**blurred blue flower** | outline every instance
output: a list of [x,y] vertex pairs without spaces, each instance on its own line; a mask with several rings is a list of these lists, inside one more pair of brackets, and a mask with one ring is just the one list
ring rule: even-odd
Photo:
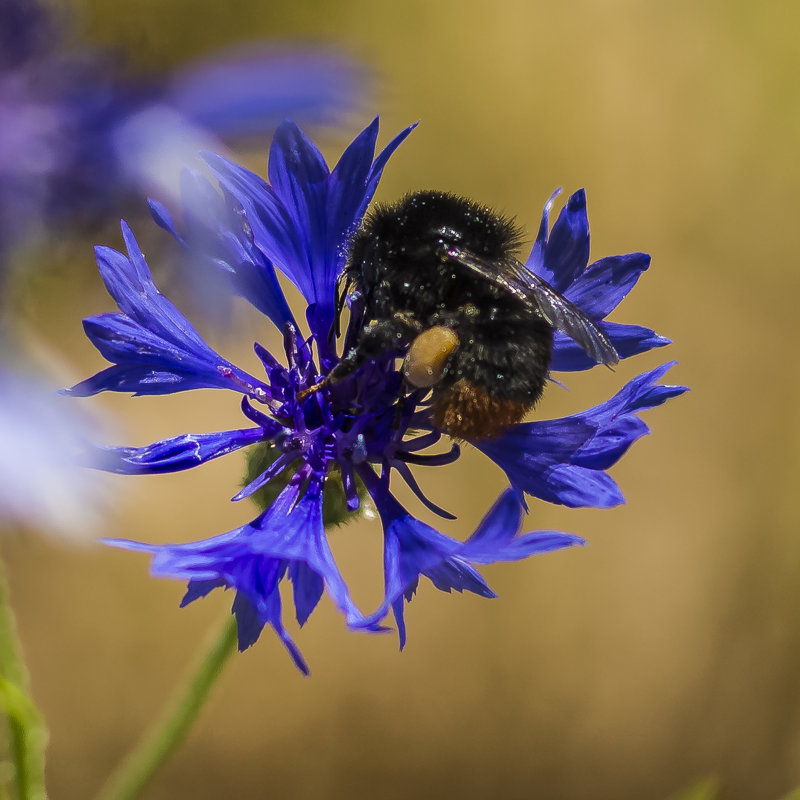
[[[284,361],[255,344],[264,378],[239,368],[209,347],[175,306],[159,293],[131,230],[122,223],[127,255],[103,246],[96,249],[100,273],[120,311],[85,319],[86,333],[111,366],[66,392],[81,397],[108,390],[156,395],[200,388],[222,388],[239,393],[247,427],[213,433],[184,434],[143,447],[103,448],[104,469],[117,473],[138,474],[180,471],[253,444],[269,450],[270,458],[233,499],[245,498],[270,485],[278,485],[276,497],[255,520],[224,534],[189,544],[157,545],[111,540],[115,546],[152,553],[152,574],[189,581],[184,605],[218,587],[233,588],[240,649],[253,644],[266,624],[276,631],[301,670],[308,670],[283,624],[279,583],[291,580],[296,618],[303,625],[326,589],[352,629],[379,630],[390,610],[396,619],[402,647],[405,641],[404,609],[423,574],[439,589],[495,596],[474,565],[513,560],[582,543],[579,537],[557,532],[520,533],[524,493],[567,506],[611,506],[623,498],[607,471],[647,429],[637,414],[685,391],[684,387],[657,384],[668,364],[637,377],[605,403],[567,418],[514,425],[503,437],[478,444],[507,474],[511,483],[468,540],[456,541],[410,515],[390,491],[390,476],[395,472],[430,509],[451,517],[425,497],[409,465],[445,465],[459,457],[458,444],[440,453],[426,452],[442,439],[419,392],[406,394],[391,352],[315,392],[306,392],[339,362],[328,335],[336,315],[336,281],[345,264],[348,239],[361,221],[389,157],[412,130],[404,129],[375,158],[377,119],[354,139],[332,171],[312,142],[292,123],[286,122],[275,132],[266,180],[216,154],[205,157],[222,191],[195,174],[185,176],[183,224],[178,227],[163,204],[151,203],[152,215],[187,248],[225,273],[232,287],[262,312],[284,333]],[[601,320],[635,284],[649,260],[639,253],[588,265],[588,230],[583,192],[575,193],[548,235],[547,209],[529,264],[596,318]],[[385,598],[373,613],[363,614],[355,605],[330,551],[322,515],[326,483],[341,481],[348,510],[359,509],[367,492],[383,523]],[[646,329],[604,323],[622,358],[667,343]],[[297,287],[307,304],[308,337],[302,336],[276,279],[276,267]],[[572,369],[586,368],[571,353],[569,342],[557,341],[557,357]],[[347,352],[357,331],[357,314],[353,314],[342,345]]]
[[124,53],[102,51],[88,45],[70,46],[70,21],[64,11],[38,0],[0,0],[0,193],[0,254],[59,223],[94,222],[107,219],[111,206],[133,192],[156,191],[169,197],[177,186],[180,169],[203,149],[221,149],[223,139],[269,133],[288,115],[310,123],[332,122],[355,105],[364,79],[358,67],[342,55],[324,48],[255,46],[212,55],[179,68],[163,77],[135,75],[125,62]]

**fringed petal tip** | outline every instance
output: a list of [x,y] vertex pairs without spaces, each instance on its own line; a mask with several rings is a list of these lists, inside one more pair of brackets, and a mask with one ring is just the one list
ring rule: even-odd
[[654,383],[676,362],[670,362],[634,378],[609,400],[584,412],[563,418],[518,424],[498,439],[477,443],[477,447],[504,470],[515,488],[537,498],[569,507],[595,507],[608,508],[624,503],[624,497],[616,483],[605,471],[620,459],[634,442],[650,431],[637,416],[638,412],[655,407],[684,392],[686,387]]

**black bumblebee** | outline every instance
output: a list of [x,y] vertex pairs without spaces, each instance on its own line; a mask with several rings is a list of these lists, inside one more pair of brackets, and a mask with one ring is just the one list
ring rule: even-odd
[[583,312],[517,260],[514,255],[522,236],[512,221],[479,204],[446,192],[425,191],[409,194],[397,204],[375,208],[352,238],[342,280],[364,311],[364,324],[356,341],[324,382],[336,382],[366,361],[392,351],[404,356],[403,371],[409,385],[432,390],[431,407],[433,423],[454,437],[469,440],[491,438],[524,417],[541,396],[551,362],[554,329],[561,331],[577,342],[596,362],[610,365],[618,362],[618,354],[602,330]]

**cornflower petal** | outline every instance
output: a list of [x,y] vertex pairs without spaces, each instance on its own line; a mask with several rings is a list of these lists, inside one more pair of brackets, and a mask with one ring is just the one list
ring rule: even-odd
[[260,249],[255,246],[252,229],[241,205],[231,195],[222,195],[203,175],[184,168],[181,178],[181,198],[183,209],[184,230],[179,231],[166,207],[154,200],[148,200],[151,214],[158,225],[173,235],[183,250],[184,270],[191,287],[200,297],[201,306],[220,317],[228,308],[219,301],[220,289],[241,296],[269,318],[280,331],[286,324],[296,324],[279,283],[273,265]]
[[643,253],[631,253],[625,255],[605,257],[588,266],[570,285],[565,292],[565,296],[593,319],[603,319],[622,301],[633,288],[643,272],[647,270],[651,262],[650,255]]
[[518,492],[510,489],[503,493],[484,518],[472,536],[463,543],[448,537],[412,516],[404,509],[370,470],[362,470],[360,474],[368,487],[382,519],[384,530],[384,558],[385,598],[378,610],[364,621],[371,624],[381,619],[391,610],[396,620],[401,649],[405,646],[406,632],[404,617],[404,602],[410,602],[416,591],[420,575],[426,575],[440,592],[468,591],[487,598],[497,597],[471,563],[488,564],[503,561],[516,561],[531,555],[586,543],[580,537],[549,531],[518,535],[522,517],[522,509]]
[[124,364],[107,368],[69,388],[60,390],[62,394],[75,397],[89,397],[104,391],[114,391],[139,395],[161,395],[201,388],[215,388],[219,385],[190,374],[182,374],[175,371],[160,371],[146,365]]
[[544,263],[545,253],[549,232],[549,215],[555,200],[561,192],[560,186],[551,195],[545,203],[536,237],[530,254],[527,260],[526,265],[530,270],[547,281],[546,275],[551,275],[551,273],[545,269]]
[[[620,358],[623,359],[656,348],[670,344],[671,340],[657,334],[651,329],[640,326],[602,321],[597,324],[606,334],[614,346]],[[553,354],[550,367],[552,371],[562,372],[583,371],[596,366],[596,362],[573,340],[556,330],[554,334]]]
[[265,585],[273,585],[283,576],[274,574],[275,564],[253,564],[254,568],[266,566],[266,572],[254,570],[250,587],[252,591],[258,598],[257,602],[252,602],[249,595],[243,591],[237,592],[232,605],[232,611],[237,621],[238,643],[239,650],[243,651],[253,645],[258,639],[265,624],[270,625],[286,648],[296,667],[307,677],[310,673],[310,669],[299,650],[285,629],[282,620],[282,606],[280,594],[276,589],[265,595],[261,588]]
[[559,419],[518,424],[497,439],[475,443],[477,447],[506,472],[512,487],[537,498],[571,507],[591,506],[608,507],[624,503],[624,497],[614,481],[605,473],[639,437],[649,432],[647,426],[635,416],[635,412],[652,408],[688,390],[684,386],[652,385],[676,362],[671,362],[641,375],[631,381],[609,400],[584,412]]
[[332,254],[326,248],[326,220],[327,180],[330,173],[324,158],[318,149],[294,123],[286,120],[277,128],[270,151],[268,173],[270,186],[288,217],[289,227],[299,235],[294,238],[294,251],[291,255],[291,263],[302,268],[302,285],[297,284],[309,305],[330,302],[330,288],[335,282],[334,266],[330,265]]
[[[545,205],[536,239],[527,262],[528,269],[549,283],[594,320],[607,335],[621,359],[671,343],[666,339],[643,327],[601,321],[624,299],[650,264],[650,256],[642,252],[602,258],[587,267],[590,241],[585,192],[582,188],[570,197],[549,234],[549,213],[553,202],[560,190],[553,193]],[[560,332],[555,330],[551,367],[551,371],[583,371],[598,365],[576,342]]]
[[507,489],[498,499],[483,519],[474,533],[463,545],[460,552],[461,557],[473,563],[488,564],[504,561],[517,561],[539,553],[549,552],[575,545],[586,545],[585,540],[579,536],[553,531],[534,532],[517,535],[522,523],[523,507],[518,491]]
[[376,503],[382,512],[385,539],[384,550],[385,597],[384,604],[369,619],[381,620],[391,608],[397,620],[401,650],[405,644],[405,628],[402,615],[403,599],[408,603],[416,590],[420,574],[426,575],[440,590],[449,592],[453,589],[460,592],[466,590],[487,598],[496,596],[473,567],[455,557],[461,543],[448,537],[409,515],[404,509],[397,509],[390,518],[385,516],[386,507]]
[[[298,621],[303,625],[319,600],[323,583],[351,627],[377,630],[377,624],[364,618],[353,602],[329,548],[322,521],[322,491],[320,482],[314,479],[301,497],[299,480],[295,480],[283,490],[273,504],[254,521],[224,534],[206,540],[184,544],[154,545],[117,539],[103,540],[111,546],[152,553],[151,572],[154,576],[190,580],[190,586],[184,604],[206,594],[213,588],[223,586],[237,590],[235,609],[245,616],[244,635],[240,640],[240,650],[253,643],[265,624],[270,624],[283,638],[278,586],[287,570],[295,585],[295,598]],[[254,611],[261,626],[256,632],[257,622],[246,615]]]
[[216,153],[207,152],[202,155],[212,173],[224,191],[235,199],[241,206],[252,229],[255,242],[273,263],[303,291],[298,282],[302,277],[302,271],[298,277],[291,274],[295,233],[292,228],[291,219],[282,208],[276,195],[268,183],[260,176]]
[[[303,495],[298,501],[296,489],[285,490],[272,505],[267,513],[272,512],[271,518],[283,519],[279,528],[263,531],[253,544],[253,551],[295,562],[302,562],[324,579],[327,588],[338,608],[344,615],[349,625],[356,626],[363,622],[363,616],[350,598],[349,591],[336,565],[329,547],[322,520],[322,485],[317,479],[313,479]],[[304,620],[308,618],[311,608],[304,611]]]
[[[534,271],[551,285],[562,294],[587,267],[589,255],[589,227],[586,209],[586,192],[582,189],[573,194],[562,209],[546,241],[541,258],[541,262]],[[546,224],[549,203],[545,208],[543,223]]]
[[324,581],[322,577],[304,562],[295,561],[290,564],[289,571],[289,576],[293,586],[293,595],[298,623],[302,626],[316,607],[324,591]]
[[255,396],[266,396],[268,390],[261,382],[234,366],[209,347],[178,309],[157,290],[143,255],[131,231],[123,220],[122,229],[129,256],[107,247],[96,247],[98,265],[106,287],[122,313],[103,314],[85,319],[84,328],[89,338],[106,358],[117,365],[63,392],[77,396],[85,396],[104,391],[130,391],[139,394],[163,394],[197,388],[230,388]]
[[142,447],[96,447],[91,451],[92,459],[91,464],[106,471],[122,474],[151,474],[170,473],[185,470],[263,440],[266,432],[261,428],[233,430],[206,434],[183,434]]
[[128,253],[127,257],[118,251],[103,246],[95,247],[99,271],[108,292],[123,314],[160,337],[194,349],[205,350],[207,346],[194,328],[175,306],[158,291],[139,245],[124,219],[121,223],[122,234]]
[[334,315],[334,295],[332,288],[344,264],[347,237],[358,225],[373,195],[387,160],[415,126],[410,126],[394,137],[375,159],[374,150],[378,127],[376,118],[349,146],[332,172],[317,148],[293,122],[286,121],[277,130],[270,153],[269,170],[270,183],[215,154],[205,154],[206,161],[224,189],[240,202],[252,226],[255,242],[270,261],[289,277],[315,312],[315,332],[324,342]]
[[[341,250],[342,244],[359,224],[373,196],[385,164],[389,157],[403,141],[414,126],[410,126],[394,138],[386,148],[374,159],[379,125],[376,117],[353,141],[344,152],[331,173],[328,183],[327,216],[329,223],[327,234],[327,246],[329,251],[338,255],[334,265],[336,270],[330,277],[335,281],[343,264],[345,255]],[[359,187],[360,191],[354,192],[352,187]]]

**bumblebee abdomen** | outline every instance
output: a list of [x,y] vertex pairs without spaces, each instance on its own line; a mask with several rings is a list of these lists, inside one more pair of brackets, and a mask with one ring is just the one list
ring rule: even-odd
[[492,438],[523,419],[541,397],[547,379],[552,352],[553,333],[551,328],[537,319],[530,317],[518,326],[506,325],[504,329],[490,328],[459,332],[460,344],[450,361],[442,381],[433,389],[432,414],[434,423],[452,436],[469,440]]
[[489,390],[462,378],[450,386],[438,388],[433,392],[432,419],[435,425],[453,437],[470,441],[493,438],[499,435],[512,425],[520,421],[530,409],[532,404],[521,401],[493,396]]
[[460,343],[448,365],[446,380],[452,383],[463,378],[488,389],[496,396],[534,404],[539,398],[547,378],[552,355],[553,331],[546,323],[530,316],[518,325],[507,323],[500,326],[488,324],[479,320],[467,329],[457,329]]

